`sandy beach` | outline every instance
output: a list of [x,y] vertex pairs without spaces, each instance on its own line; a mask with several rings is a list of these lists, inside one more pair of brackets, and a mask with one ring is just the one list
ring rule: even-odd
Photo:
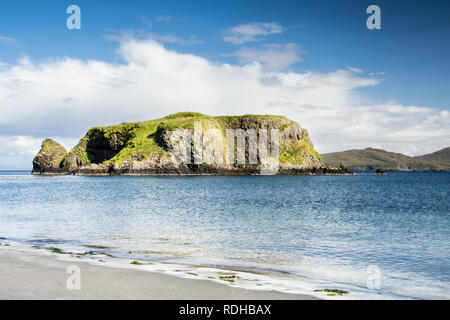
[[[151,272],[129,269],[114,268],[92,264],[81,261],[62,261],[55,256],[26,251],[11,247],[0,247],[0,299],[170,299],[181,300],[185,299],[228,300],[250,299],[255,300],[282,299],[293,299],[302,300],[315,298],[307,295],[289,294],[273,291],[262,291],[234,288],[228,285],[206,280],[187,279],[155,272]],[[66,269],[71,265],[77,265],[81,271],[81,289],[68,289],[66,283],[69,276]]]

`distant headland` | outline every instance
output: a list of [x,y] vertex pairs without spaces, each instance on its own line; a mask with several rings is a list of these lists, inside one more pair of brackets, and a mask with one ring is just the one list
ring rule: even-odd
[[182,112],[154,120],[91,128],[73,149],[67,152],[65,148],[52,139],[43,140],[41,149],[33,160],[33,174],[122,175],[295,175],[322,174],[353,174],[346,166],[329,167],[324,164],[320,155],[314,148],[307,130],[301,127],[298,123],[283,116],[263,115],[221,116],[215,117],[193,112]]
[[343,163],[353,170],[370,171],[378,169],[401,171],[427,171],[431,170],[450,171],[450,146],[432,153],[420,156],[412,157],[399,153],[389,152],[384,150],[371,148],[363,149],[356,149],[339,152],[323,154],[322,156],[325,164],[331,166]]

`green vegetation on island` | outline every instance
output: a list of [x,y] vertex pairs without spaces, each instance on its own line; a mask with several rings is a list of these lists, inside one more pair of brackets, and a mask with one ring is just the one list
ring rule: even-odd
[[241,165],[224,163],[220,164],[174,164],[171,160],[171,152],[173,147],[171,138],[175,129],[186,129],[194,133],[194,123],[199,122],[201,126],[202,134],[210,129],[215,129],[222,135],[224,150],[227,144],[227,129],[255,130],[257,132],[262,129],[266,129],[269,141],[272,129],[279,129],[279,152],[280,174],[293,174],[352,173],[340,168],[328,168],[323,164],[322,159],[315,149],[309,137],[308,131],[295,122],[283,116],[267,115],[219,116],[215,117],[193,112],[181,112],[154,120],[91,128],[73,149],[68,152],[56,142],[50,139],[44,141],[41,149],[33,161],[33,173],[40,174],[118,175],[199,174],[241,175],[260,174],[261,164],[248,164],[248,145],[246,145],[246,165]]

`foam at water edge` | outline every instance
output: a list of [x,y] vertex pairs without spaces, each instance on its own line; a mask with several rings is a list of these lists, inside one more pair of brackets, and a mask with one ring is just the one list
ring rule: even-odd
[[[96,254],[97,258],[91,257],[83,257],[77,258],[77,253],[69,254],[60,254],[52,252],[50,250],[34,248],[24,244],[8,241],[10,246],[1,248],[8,248],[14,250],[37,253],[49,256],[54,256],[63,261],[68,261],[85,262],[96,265],[115,268],[131,269],[152,272],[162,272],[162,273],[183,278],[204,280],[212,281],[230,286],[254,290],[273,290],[285,293],[309,295],[323,299],[352,299],[408,299],[408,297],[385,293],[378,292],[356,286],[317,280],[309,280],[285,279],[278,277],[270,276],[247,272],[229,270],[217,268],[166,263],[155,263],[147,264],[145,261],[138,265],[131,264],[132,259],[113,258]],[[323,289],[337,289],[349,292],[348,294],[341,295],[329,295],[329,293],[314,291]]]

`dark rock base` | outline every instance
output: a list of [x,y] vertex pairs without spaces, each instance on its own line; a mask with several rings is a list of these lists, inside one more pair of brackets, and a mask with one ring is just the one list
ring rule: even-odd
[[[262,175],[260,169],[256,167],[247,166],[228,168],[220,168],[213,166],[196,166],[194,165],[190,166],[174,167],[168,168],[156,167],[141,169],[124,168],[116,169],[111,165],[97,165],[95,166],[89,166],[81,167],[73,171],[53,170],[43,170],[41,171],[33,170],[32,174],[43,175],[72,175],[95,176],[201,176],[205,175],[214,176],[257,176]],[[321,175],[351,175],[355,174],[350,169],[342,168],[321,167],[319,168],[297,169],[279,169],[273,176]]]

